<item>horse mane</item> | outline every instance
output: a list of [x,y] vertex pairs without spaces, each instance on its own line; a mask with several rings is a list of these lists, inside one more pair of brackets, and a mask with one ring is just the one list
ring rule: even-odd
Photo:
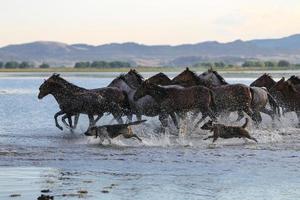
[[158,77],[162,78],[166,78],[170,80],[170,78],[165,74],[161,72],[158,73],[149,78],[148,79],[148,80],[152,78],[160,78]]
[[135,87],[131,84],[133,83],[131,83],[127,80],[125,76],[127,75],[123,73],[122,73],[114,79],[113,80],[110,84],[112,84],[114,81],[119,79],[125,82],[130,88],[134,89]]
[[164,82],[167,82],[167,84],[171,82],[171,80],[168,76],[161,72],[159,73],[158,73],[154,75],[147,79],[147,81],[155,83],[161,84],[161,81],[163,82],[162,84],[164,84]]
[[61,75],[59,74],[54,73],[50,78],[55,82],[59,83],[65,86],[65,88],[70,88],[80,90],[85,90],[87,89],[78,86],[74,84],[69,82],[63,78],[59,76]]
[[129,72],[130,74],[130,72],[135,74],[135,77],[136,75],[140,84],[143,83],[144,79],[144,78],[137,70],[133,69],[132,68]]
[[216,71],[212,69],[209,69],[209,71],[213,73],[219,80],[221,83],[221,84],[226,85],[228,85],[228,81],[227,83],[224,78]]
[[175,77],[173,79],[174,81],[177,77],[178,78],[184,74],[185,73],[189,72],[192,76],[194,78],[198,79],[198,78],[197,74],[193,71],[192,71],[187,67],[185,70]]

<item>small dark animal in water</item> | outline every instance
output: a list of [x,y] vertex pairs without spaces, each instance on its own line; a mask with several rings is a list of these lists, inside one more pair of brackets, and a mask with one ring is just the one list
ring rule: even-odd
[[247,117],[246,120],[245,124],[240,127],[238,126],[228,126],[221,124],[213,124],[213,122],[211,120],[204,124],[201,128],[201,129],[205,130],[209,130],[213,132],[213,135],[206,138],[203,140],[206,140],[210,138],[213,138],[213,142],[214,142],[220,137],[225,139],[234,138],[247,138],[256,142],[258,142],[255,138],[250,136],[249,132],[245,129],[248,123],[249,119]]
[[137,135],[133,133],[131,127],[129,126],[141,124],[147,120],[141,120],[139,121],[132,122],[125,124],[106,125],[102,126],[94,126],[88,129],[84,134],[87,136],[93,136],[100,137],[101,144],[106,138],[108,140],[111,145],[111,139],[113,139],[121,135],[125,138],[133,138],[131,137],[138,139],[141,143],[142,141]]

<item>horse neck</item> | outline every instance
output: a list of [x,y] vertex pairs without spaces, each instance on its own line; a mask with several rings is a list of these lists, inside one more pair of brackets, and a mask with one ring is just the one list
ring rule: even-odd
[[127,94],[128,94],[132,91],[135,91],[135,89],[131,88],[124,80],[118,79],[118,81],[114,83],[113,82],[108,85],[108,87],[116,87],[118,88]]
[[73,91],[73,92],[86,91],[87,89],[77,86],[63,79],[60,79],[59,82],[63,84],[67,89]]
[[276,83],[276,81],[275,81],[271,78],[266,82],[265,87],[268,89],[272,88]]
[[57,88],[49,93],[52,95],[53,95],[53,96],[56,100],[59,105],[65,104],[67,100],[68,101],[72,100],[72,96],[70,91],[66,91],[66,89],[62,88]]
[[164,88],[160,86],[154,86],[156,87],[152,89],[148,89],[147,92],[147,94],[151,96],[154,100],[155,99],[156,102],[161,102],[164,98],[166,96],[166,92],[167,88]]

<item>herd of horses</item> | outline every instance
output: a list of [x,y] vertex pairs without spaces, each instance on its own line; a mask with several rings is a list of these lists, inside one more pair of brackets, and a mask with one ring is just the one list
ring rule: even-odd
[[88,115],[89,121],[89,128],[93,127],[100,118],[105,114],[112,114],[115,120],[119,123],[123,123],[122,117],[126,116],[128,121],[132,121],[134,114],[138,120],[142,120],[142,116],[153,117],[158,116],[163,130],[172,123],[179,129],[180,120],[186,118],[188,112],[192,114],[192,120],[196,120],[201,112],[201,119],[195,123],[195,128],[208,117],[213,121],[217,121],[220,116],[228,116],[232,112],[238,112],[238,120],[241,120],[246,113],[257,125],[262,122],[261,112],[269,115],[273,120],[280,117],[281,113],[292,112],[296,112],[299,121],[300,117],[300,80],[297,76],[292,76],[286,81],[283,77],[279,82],[274,81],[270,75],[264,74],[248,86],[243,84],[229,84],[225,80],[218,72],[211,69],[199,75],[187,68],[171,80],[165,73],[159,73],[145,80],[135,69],[131,69],[128,73],[122,74],[116,78],[106,87],[94,89],[88,89],[77,86],[64,79],[58,74],[54,74],[42,83],[39,89],[38,99],[41,99],[49,94],[53,95],[59,105],[60,110],[54,115],[56,126],[63,131],[63,127],[58,122],[58,117],[62,115],[62,121],[65,126],[71,130],[76,128],[80,114],[84,114]]

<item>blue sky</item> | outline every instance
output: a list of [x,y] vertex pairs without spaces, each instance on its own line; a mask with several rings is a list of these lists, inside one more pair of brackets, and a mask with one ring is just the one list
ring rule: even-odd
[[223,42],[231,41],[236,39],[269,38],[281,37],[300,32],[300,0],[294,0],[171,0],[153,0],[149,1],[139,0],[0,0],[0,46],[15,43],[21,43],[41,40],[52,41],[59,41],[67,43],[80,43],[99,44],[115,42],[125,42],[132,41],[147,44],[170,44],[195,43],[208,40],[217,40]]

